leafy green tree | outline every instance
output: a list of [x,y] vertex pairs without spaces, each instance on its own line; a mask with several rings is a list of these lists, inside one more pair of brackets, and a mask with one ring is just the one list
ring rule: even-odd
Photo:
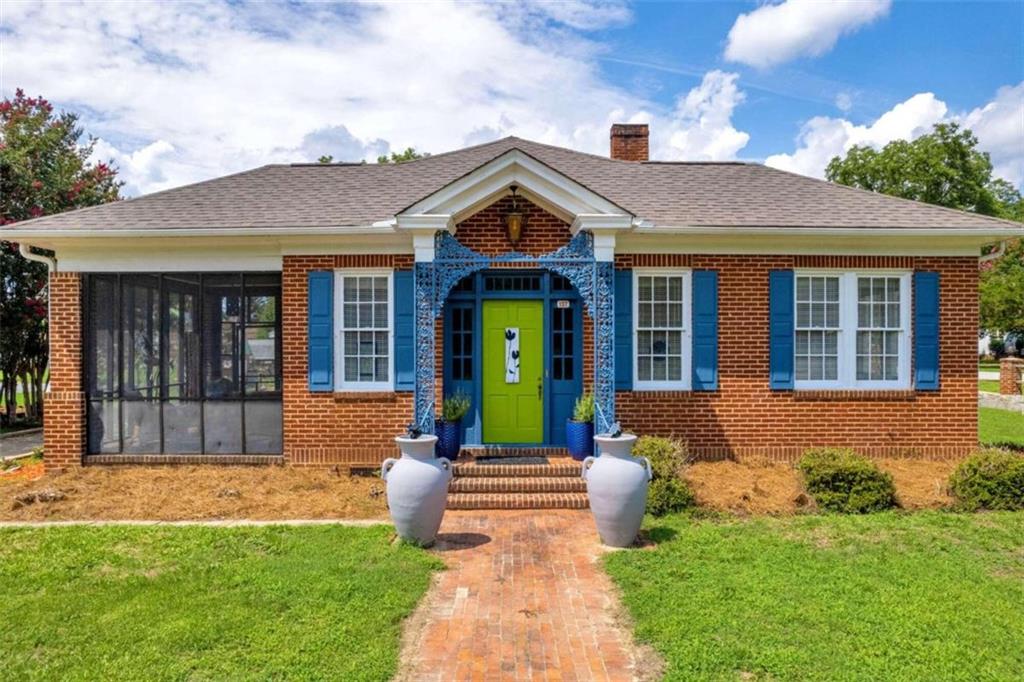
[[[77,116],[68,112],[55,113],[51,104],[41,97],[28,97],[18,88],[13,99],[0,101],[0,225],[117,200],[122,183],[116,179],[116,169],[108,163],[89,162],[95,142],[91,138],[83,142]],[[16,410],[17,381],[22,383],[27,417],[33,419],[41,417],[42,385],[48,363],[47,342],[47,273],[44,265],[24,259],[18,252],[18,244],[0,241],[0,373],[0,395],[6,407],[6,419],[12,420]]]
[[977,150],[977,139],[969,129],[961,129],[954,123],[935,124],[932,132],[910,141],[898,139],[887,144],[880,151],[868,146],[853,146],[844,157],[833,157],[826,169],[826,178],[833,182],[918,201],[989,215],[1002,216],[1007,209],[1003,204],[1009,183],[992,178],[992,165],[988,154]]
[[333,163],[333,155],[323,155],[318,158],[318,163],[323,164],[329,164]]
[[[898,140],[889,143],[879,151],[867,146],[853,146],[843,158],[833,157],[826,169],[826,178],[834,182],[891,195],[1007,219],[1024,223],[1024,202],[1018,189],[1005,180],[992,177],[992,167],[988,154],[977,150],[977,139],[969,129],[959,129],[958,124],[936,124],[932,132],[912,141]],[[982,328],[998,332],[1024,334],[1024,247],[1019,241],[1009,247],[1005,255],[993,262],[982,264],[980,291],[980,320]]]
[[409,147],[400,153],[392,152],[390,156],[384,155],[378,156],[377,163],[382,164],[398,164],[430,156],[430,153],[419,153],[413,147]]
[[992,262],[983,264],[980,287],[980,319],[982,328],[1015,334],[1019,337],[1024,334],[1024,240],[1017,240],[1009,244],[1004,255]]

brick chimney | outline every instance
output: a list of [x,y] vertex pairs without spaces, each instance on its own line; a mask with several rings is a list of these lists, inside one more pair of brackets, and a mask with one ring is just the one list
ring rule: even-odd
[[649,160],[649,129],[647,124],[612,124],[610,132],[610,155],[612,159],[641,162]]

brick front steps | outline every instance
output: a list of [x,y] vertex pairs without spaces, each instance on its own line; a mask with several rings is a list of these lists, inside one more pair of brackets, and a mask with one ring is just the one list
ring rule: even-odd
[[497,454],[492,450],[486,452],[478,451],[456,463],[454,478],[450,486],[447,508],[467,510],[481,509],[584,509],[588,507],[585,483],[580,477],[580,465],[566,456],[563,450],[542,451],[532,448],[528,455],[521,450],[502,452],[500,456],[518,457],[525,456],[543,456],[548,458],[548,464],[480,464],[474,461],[474,455],[493,457]]

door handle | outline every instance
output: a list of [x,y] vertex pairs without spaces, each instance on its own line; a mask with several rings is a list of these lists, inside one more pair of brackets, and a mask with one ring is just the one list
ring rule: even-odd
[[543,400],[543,378],[539,376],[537,384],[537,392],[538,400]]

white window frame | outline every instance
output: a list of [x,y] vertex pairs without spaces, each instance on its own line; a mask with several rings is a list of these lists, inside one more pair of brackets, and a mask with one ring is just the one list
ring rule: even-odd
[[[691,390],[692,370],[692,271],[689,269],[633,268],[632,304],[632,371],[634,391],[681,390]],[[646,276],[682,276],[683,296],[681,380],[677,381],[641,381],[639,377],[638,364],[639,346],[638,342],[639,302],[639,279]]]
[[[355,268],[334,270],[334,292],[335,340],[334,347],[335,390],[348,392],[363,391],[393,391],[395,375],[394,330],[394,299],[393,270],[387,269]],[[387,299],[388,310],[387,319],[388,357],[388,382],[345,381],[344,327],[343,323],[344,277],[382,277],[386,277],[388,290]],[[383,329],[373,329],[377,332],[386,331]]]
[[[805,269],[794,271],[794,278],[827,276],[839,277],[839,308],[840,324],[838,336],[838,380],[795,380],[795,361],[794,366],[794,390],[906,390],[912,387],[911,367],[912,329],[911,316],[913,305],[911,280],[912,272],[904,270],[880,270],[868,269],[856,270]],[[900,317],[899,360],[897,370],[897,379],[893,381],[877,380],[856,380],[856,370],[858,319],[858,298],[857,281],[859,277],[895,277],[900,279]],[[794,314],[796,303],[796,288],[794,279]],[[794,327],[794,353],[796,331]]]

